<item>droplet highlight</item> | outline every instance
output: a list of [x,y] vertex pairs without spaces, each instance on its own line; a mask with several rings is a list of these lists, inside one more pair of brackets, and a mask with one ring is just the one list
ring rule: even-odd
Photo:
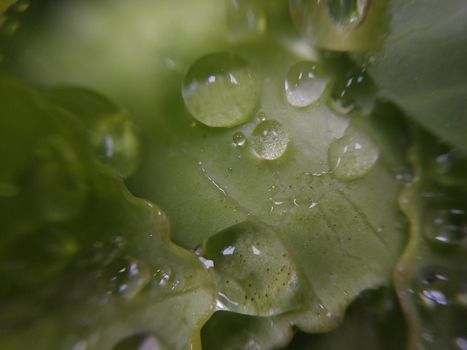
[[426,221],[424,232],[425,236],[430,242],[441,245],[456,246],[466,242],[467,234],[467,213],[462,209],[458,208],[444,209],[435,208],[430,210],[425,217]]
[[287,149],[289,144],[289,136],[280,122],[273,120],[267,120],[257,125],[253,132],[251,143],[254,153],[260,158],[266,160],[276,160],[283,156]]
[[308,106],[319,99],[325,90],[328,80],[321,67],[317,63],[309,61],[295,63],[289,70],[285,82],[285,94],[289,104],[295,107],[304,107]]

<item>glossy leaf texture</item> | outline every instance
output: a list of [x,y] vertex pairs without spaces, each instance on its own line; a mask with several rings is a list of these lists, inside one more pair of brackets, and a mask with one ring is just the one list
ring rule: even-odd
[[2,335],[0,342],[0,349],[114,349],[119,349],[127,343],[139,341],[171,349],[200,349],[199,329],[215,309],[215,281],[195,255],[170,243],[168,218],[156,205],[131,195],[113,171],[98,161],[86,133],[86,128],[78,117],[56,106],[37,90],[18,80],[0,75],[1,116],[0,121],[1,148],[0,197],[1,238],[0,251],[1,302],[0,331]]
[[438,142],[431,135],[416,129],[416,142],[411,155],[416,172],[414,181],[401,195],[401,206],[410,220],[410,239],[395,271],[395,281],[397,292],[409,326],[409,338],[408,349],[464,349],[467,342],[466,306],[467,280],[466,259],[467,225],[467,209],[465,179],[467,168],[467,158],[451,147]]
[[466,111],[467,107],[467,86],[466,81],[467,69],[467,4],[463,1],[415,1],[391,0],[389,11],[391,15],[390,30],[381,51],[368,54],[363,60],[373,62],[369,64],[369,72],[381,89],[381,94],[397,103],[408,115],[437,136],[466,153],[467,143],[465,136],[467,125]]

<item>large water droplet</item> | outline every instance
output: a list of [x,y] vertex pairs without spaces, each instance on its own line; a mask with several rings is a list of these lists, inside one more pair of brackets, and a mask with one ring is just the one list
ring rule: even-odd
[[139,159],[139,142],[135,126],[129,118],[124,114],[117,114],[102,119],[98,122],[93,131],[93,143],[97,150],[99,158],[105,163],[111,166],[120,176],[125,177],[133,173],[136,169]]
[[237,147],[242,147],[246,145],[246,140],[247,142],[246,136],[241,132],[235,132],[232,137],[233,145]]
[[329,167],[335,177],[342,180],[352,180],[360,178],[367,174],[372,168],[379,156],[379,148],[367,137],[361,133],[356,133],[353,135],[346,135],[343,137],[332,142],[329,148],[328,155]]
[[280,122],[273,120],[267,120],[257,125],[253,132],[253,136],[251,142],[254,153],[259,157],[266,160],[275,160],[284,155],[289,143],[289,138],[285,130]]
[[252,69],[243,59],[236,55],[228,53],[216,53],[202,57],[191,66],[183,81],[182,94],[186,107],[197,120],[206,125],[213,127],[230,127],[244,123],[252,117],[259,102],[259,87]]
[[457,245],[465,242],[467,235],[467,213],[462,209],[437,209],[437,208],[428,213],[424,232],[426,238],[430,241],[438,244],[447,245]]
[[263,7],[264,5],[260,0],[228,0],[226,21],[229,33],[234,40],[243,40],[256,37],[262,34],[266,31],[266,27],[267,23],[266,19],[266,15]]
[[165,350],[166,348],[158,338],[154,335],[150,333],[144,332],[146,333],[141,333],[135,334],[125,338],[117,343],[111,350]]
[[110,278],[113,292],[126,298],[131,299],[143,289],[147,285],[150,280],[150,273],[149,269],[145,263],[133,257],[128,257],[124,258],[119,258],[112,262],[109,268],[112,277]]
[[220,279],[220,287],[218,307],[224,309],[246,314],[263,315],[270,315],[296,308],[301,302],[297,294],[299,290],[299,274],[293,260],[282,243],[274,233],[265,228],[249,222],[245,222],[229,228],[211,237],[203,246],[202,256],[214,262],[214,268]]
[[304,107],[311,104],[320,98],[327,84],[328,80],[323,71],[323,70],[317,63],[309,61],[305,61],[294,64],[289,70],[285,82],[285,91],[287,100],[292,106],[299,107]]
[[364,18],[368,10],[370,0],[325,0],[325,2],[331,18],[339,25],[355,25],[361,22]]

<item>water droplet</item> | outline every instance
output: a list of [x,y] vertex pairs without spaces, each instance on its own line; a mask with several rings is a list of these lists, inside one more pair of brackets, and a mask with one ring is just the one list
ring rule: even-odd
[[183,81],[182,93],[185,104],[190,113],[200,122],[210,127],[230,127],[244,123],[252,117],[259,102],[259,86],[252,70],[244,60],[236,55],[228,53],[216,53],[202,57],[191,66]]
[[125,338],[118,342],[111,350],[165,350],[166,348],[162,343],[156,336],[151,333],[143,332],[145,333],[138,333]]
[[254,38],[265,33],[267,24],[266,15],[261,1],[257,0],[228,0],[226,21],[229,32],[233,40],[242,40],[250,38]]
[[97,150],[99,159],[113,168],[120,176],[125,177],[129,176],[136,170],[139,159],[139,141],[137,135],[136,129],[134,125],[127,115],[123,114],[117,114],[103,119],[98,122],[94,130],[93,137],[93,143]]
[[368,8],[370,4],[370,0],[325,0],[326,5],[330,16],[338,25],[356,25],[362,21],[366,15]]
[[324,91],[327,84],[328,80],[323,71],[323,70],[317,63],[309,61],[304,61],[294,64],[289,70],[285,82],[285,91],[287,100],[292,106],[299,107],[304,107],[309,105],[318,100]]
[[457,245],[465,242],[467,235],[467,213],[462,209],[433,209],[429,214],[425,216],[427,218],[424,233],[426,238],[430,241],[438,244],[447,245]]
[[462,305],[459,301],[459,295],[467,293],[467,286],[465,282],[465,272],[460,270],[453,270],[438,266],[428,267],[421,270],[416,278],[416,284],[415,288],[418,298],[419,304],[429,310],[433,310],[438,307],[445,307],[449,306]]
[[362,177],[369,172],[379,157],[379,149],[370,139],[361,133],[358,133],[354,135],[346,135],[343,137],[332,142],[329,148],[328,155],[329,166],[335,177],[342,180],[354,180]]
[[214,235],[203,246],[202,256],[213,261],[217,273],[220,278],[220,291],[218,297],[218,306],[222,309],[248,314],[261,315],[269,315],[290,310],[298,306],[300,302],[296,295],[299,289],[299,276],[297,268],[286,249],[274,233],[265,228],[249,222],[245,222],[233,226]]
[[354,111],[360,111],[364,114],[369,114],[373,109],[376,103],[375,88],[374,84],[370,79],[366,73],[366,69],[351,72],[338,79],[334,82],[328,103],[331,109],[339,114],[346,115]]
[[253,150],[257,156],[265,160],[275,160],[284,155],[289,143],[289,138],[281,123],[274,120],[267,120],[257,125],[253,132],[253,136],[251,142]]
[[108,269],[111,274],[110,279],[113,293],[120,295],[128,299],[132,298],[142,290],[147,285],[150,280],[150,273],[149,269],[145,263],[133,257],[126,257],[124,258],[118,258],[112,262]]
[[445,150],[439,153],[431,162],[430,166],[435,176],[435,180],[446,186],[458,186],[465,187],[465,170],[467,167],[467,157],[457,149],[452,149],[448,150]]
[[245,136],[242,132],[237,132],[233,134],[232,138],[234,146],[239,147],[243,147],[246,143],[247,140]]
[[156,268],[154,273],[153,276],[157,285],[161,287],[167,286],[172,279],[172,270],[168,267],[162,267],[162,266]]

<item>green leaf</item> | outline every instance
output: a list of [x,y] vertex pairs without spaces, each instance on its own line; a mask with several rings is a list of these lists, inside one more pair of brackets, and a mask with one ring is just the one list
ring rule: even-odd
[[170,349],[200,349],[200,327],[215,309],[215,285],[211,274],[205,269],[196,256],[170,242],[168,218],[156,205],[133,196],[128,192],[119,178],[97,161],[86,134],[86,129],[76,116],[57,108],[37,92],[22,82],[2,75],[0,79],[1,119],[1,134],[2,191],[0,197],[0,215],[2,231],[0,250],[0,275],[2,280],[0,328],[3,334],[0,341],[0,349],[24,349],[32,346],[36,349],[66,348],[107,349],[136,340],[160,343]]
[[[399,120],[399,112],[388,105],[380,105],[372,118],[355,112],[349,116],[338,115],[327,106],[328,91],[314,104],[305,108],[295,108],[287,104],[283,84],[288,68],[300,59],[271,44],[256,51],[249,47],[237,52],[251,63],[262,85],[262,101],[257,114],[245,125],[228,129],[212,129],[196,123],[183,107],[175,107],[172,101],[170,118],[162,117],[151,131],[152,142],[145,146],[150,150],[139,174],[131,183],[135,191],[157,199],[172,219],[174,240],[181,245],[194,248],[204,241],[200,254],[212,261],[220,283],[219,308],[249,315],[278,316],[259,322],[258,329],[282,329],[273,340],[280,343],[289,338],[291,325],[307,331],[324,331],[335,327],[341,319],[347,305],[363,290],[387,284],[404,241],[404,225],[397,207],[397,195],[400,185],[396,179],[396,171],[404,165],[402,153],[392,148],[394,135],[404,140],[395,120]],[[280,123],[290,141],[284,154],[276,160],[261,159],[255,147],[255,128],[263,122],[262,118]],[[355,142],[365,151],[340,163],[338,172],[334,167],[341,148]],[[244,135],[245,144],[235,143],[239,132]],[[266,337],[259,331],[254,336],[265,341]],[[276,346],[267,341],[263,348]],[[279,308],[272,302],[280,299]]]
[[465,76],[467,76],[467,23],[465,19],[467,12],[467,4],[463,1],[416,1],[392,0],[390,4],[391,21],[389,34],[381,51],[366,57],[366,61],[370,60],[369,72],[381,89],[381,94],[397,103],[412,118],[446,142],[461,149],[464,153],[467,152],[467,142],[464,136],[467,125],[465,114],[467,107],[467,88]]

